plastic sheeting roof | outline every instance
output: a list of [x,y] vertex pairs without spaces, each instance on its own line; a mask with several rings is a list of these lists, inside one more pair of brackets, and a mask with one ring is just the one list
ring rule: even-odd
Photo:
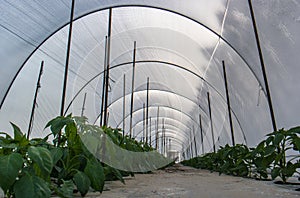
[[[217,0],[213,1],[199,0],[178,1],[174,0],[114,0],[106,1],[88,0],[76,0],[69,67],[66,101],[67,113],[81,114],[84,95],[87,94],[84,114],[91,122],[99,123],[105,50],[105,37],[108,31],[108,9],[112,7],[112,27],[110,59],[109,125],[113,127],[122,127],[123,119],[123,79],[125,74],[126,108],[125,131],[129,132],[129,121],[132,71],[133,43],[137,42],[133,127],[134,134],[139,140],[143,133],[143,106],[146,102],[147,77],[150,83],[149,100],[149,117],[151,117],[151,134],[155,135],[157,121],[160,133],[164,124],[166,135],[173,142],[169,145],[171,150],[183,151],[189,147],[194,137],[199,151],[203,144],[205,152],[212,150],[211,128],[207,96],[209,91],[212,110],[212,120],[216,146],[231,143],[229,123],[222,66],[222,60],[225,61],[235,137],[237,143],[246,143],[252,147],[267,133],[273,131],[266,94],[249,7],[248,0]],[[0,58],[1,62],[0,71],[0,131],[11,131],[9,121],[16,123],[25,131],[27,130],[41,60],[45,62],[34,120],[32,136],[43,136],[43,129],[48,120],[59,115],[64,71],[71,4],[71,0],[34,1],[2,0],[0,4]],[[300,16],[300,2],[293,0],[252,0],[263,53],[276,120],[278,128],[288,128],[299,124],[299,80]],[[204,137],[203,143],[201,141],[199,115],[201,115]],[[159,117],[156,116],[159,106]]]

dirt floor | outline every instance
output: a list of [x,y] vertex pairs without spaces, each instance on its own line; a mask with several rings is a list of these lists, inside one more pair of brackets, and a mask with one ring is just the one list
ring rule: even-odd
[[[252,179],[243,178],[224,175],[219,176],[219,173],[211,173],[205,170],[200,170],[180,165],[176,165],[165,170],[160,170],[156,171],[151,174],[135,174],[135,177],[129,177],[125,178],[126,186],[119,181],[107,182],[105,186],[105,190],[101,195],[99,192],[95,193],[91,192],[85,196],[89,198],[143,198],[163,198],[167,197],[174,198],[287,198],[300,197],[300,191],[295,191],[295,189],[300,188],[300,185],[282,185],[276,184],[272,181],[260,181]],[[75,197],[80,197],[80,195],[76,193]],[[0,193],[0,198],[4,195]],[[294,182],[298,182],[295,178]]]
[[[164,171],[161,170],[157,171],[152,174],[136,174],[134,178],[126,178],[126,185],[124,185],[120,182],[111,182],[107,183],[107,190],[102,193],[101,198],[110,198],[114,197],[119,198],[160,198],[164,197],[179,198],[240,198],[269,198],[285,198],[300,197],[300,192],[294,190],[300,187],[300,185],[283,185],[275,184],[271,181],[259,181],[252,179],[243,178],[224,175],[219,176],[219,173],[211,173],[208,171],[195,169],[179,165],[177,165]],[[90,197],[98,197],[100,194],[89,194]]]

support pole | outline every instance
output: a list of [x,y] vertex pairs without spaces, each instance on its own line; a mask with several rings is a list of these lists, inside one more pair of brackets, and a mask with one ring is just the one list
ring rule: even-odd
[[235,146],[235,140],[233,126],[231,111],[230,101],[228,87],[227,77],[226,73],[225,62],[223,59],[222,63],[223,67],[224,81],[226,93],[227,103],[229,117],[229,121],[231,133],[232,145]]
[[210,95],[208,91],[207,93],[208,104],[209,110],[210,121],[211,127],[212,138],[213,144],[213,151],[216,152],[215,143],[214,135],[213,126],[212,115],[211,110]]
[[44,61],[42,61],[40,67],[38,78],[36,86],[36,88],[33,102],[32,109],[30,117],[29,125],[28,127],[27,138],[28,140],[33,126],[34,114],[36,105],[37,95],[38,97],[38,92],[41,86],[40,83],[41,78],[43,71]]
[[195,156],[196,158],[198,156],[197,147],[196,140],[195,129],[193,125],[193,130],[194,142]]
[[156,127],[156,142],[155,149],[158,150],[158,133],[159,127],[158,129],[159,123],[159,107],[158,105],[157,112]]
[[[64,75],[63,86],[61,102],[60,116],[64,116],[64,108],[66,95],[67,83],[68,75],[69,63],[71,47],[72,31],[74,14],[75,2],[75,0],[72,0],[71,5],[71,9],[69,25],[69,30],[67,43],[67,47],[66,58]],[[58,145],[60,144],[61,134],[61,130],[58,135]]]
[[254,14],[254,12],[251,0],[248,0],[252,22],[256,40],[257,47],[259,55],[261,66],[263,76],[264,80],[268,102],[271,119],[274,132],[275,131],[277,131],[276,121],[272,103],[272,101],[269,87],[268,82],[265,66],[263,56],[261,47],[259,37],[258,31]]
[[164,125],[163,129],[164,127],[163,132],[163,137],[164,151],[164,156],[166,153],[166,130]]
[[162,129],[161,132],[162,130],[161,137],[161,152],[164,156],[164,117],[162,120]]
[[168,141],[168,147],[167,157],[170,157],[170,155],[169,156],[168,153],[170,154],[171,149],[171,138],[169,138]]
[[191,158],[193,158],[193,152],[194,154],[193,149],[193,142],[192,133],[192,129],[190,129],[190,134],[189,132],[190,138],[189,137],[190,141],[190,146],[191,154]]
[[106,65],[106,69],[105,90],[106,95],[105,93],[104,108],[104,126],[107,126],[107,121],[108,121],[107,117],[108,107],[108,96],[109,82],[109,78],[110,60],[110,50],[111,38],[111,34],[112,16],[112,8],[110,8],[109,11],[108,31],[107,51]]
[[[71,9],[69,25],[69,31],[67,43],[67,47],[66,58],[65,67],[64,76],[63,87],[61,103],[61,108],[60,115],[63,116],[64,114],[64,109],[66,93],[67,83],[68,73],[69,63],[71,47],[72,34],[73,20],[74,16],[75,0],[72,0],[71,5]],[[61,133],[59,133],[58,141],[60,139]]]
[[158,141],[157,134],[157,123],[156,125],[157,121],[158,120],[154,120],[155,130],[154,135],[155,133],[154,139],[155,137],[154,142],[155,142],[154,147],[156,151],[157,149],[157,139]]
[[149,77],[147,77],[147,91],[146,106],[146,145],[148,142],[148,123],[149,109]]
[[142,139],[144,143],[145,141],[145,103],[143,103],[143,132]]
[[125,100],[126,94],[126,88],[125,90],[126,82],[126,77],[124,73],[123,78],[123,138],[125,135],[125,120],[126,108],[125,110],[126,102],[126,98]]
[[199,123],[200,127],[201,139],[202,153],[203,155],[204,153],[204,145],[203,138],[204,140],[203,135],[203,134],[202,119],[201,114],[199,114]]
[[166,153],[166,132],[165,123],[165,119],[163,122],[163,137],[164,151],[164,156]]
[[100,127],[103,126],[103,118],[104,102],[105,94],[106,90],[105,92],[106,86],[105,87],[106,77],[106,72],[107,56],[107,49],[108,39],[106,35],[105,40],[105,48],[104,61],[103,76],[102,93],[101,103],[100,116]]
[[85,106],[87,93],[85,93],[84,96],[83,105],[82,103],[81,117],[85,116],[84,115]]
[[131,95],[131,99],[130,114],[130,139],[132,136],[132,117],[133,113],[134,97],[134,87],[135,71],[135,66],[136,50],[136,41],[134,41],[133,57],[133,61],[132,74],[132,82]]
[[151,136],[152,125],[151,116],[149,119],[149,144],[151,147],[151,143],[152,139]]

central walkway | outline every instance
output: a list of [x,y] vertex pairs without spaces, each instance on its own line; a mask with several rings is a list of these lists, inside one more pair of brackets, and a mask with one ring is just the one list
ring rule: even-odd
[[[120,181],[108,182],[106,186],[108,188],[102,193],[101,198],[110,198],[114,197],[119,198],[160,198],[164,197],[181,198],[226,198],[224,197],[233,198],[272,198],[285,198],[300,197],[300,192],[294,190],[300,186],[284,185],[275,184],[271,181],[259,181],[252,179],[243,178],[224,175],[219,176],[219,173],[211,173],[205,170],[199,170],[180,165],[176,165],[165,170],[158,170],[151,174],[137,174],[133,177],[125,178],[126,185],[123,185]],[[97,197],[100,195],[91,193],[87,197]]]

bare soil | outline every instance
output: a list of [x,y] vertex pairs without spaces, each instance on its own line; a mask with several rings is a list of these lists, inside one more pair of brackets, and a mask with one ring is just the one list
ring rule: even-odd
[[[204,170],[200,170],[179,165],[176,165],[165,170],[158,170],[151,174],[136,174],[134,178],[126,178],[126,185],[124,185],[120,182],[116,181],[107,183],[107,189],[102,193],[101,198],[110,198],[114,197],[119,198],[161,198],[165,197],[178,198],[240,198],[272,198],[285,198],[300,197],[300,192],[294,190],[300,187],[300,185],[282,185],[276,184],[272,181],[260,181],[253,179],[221,175]],[[90,194],[89,197],[99,197],[99,194]]]
[[[150,174],[135,174],[135,177],[129,177],[125,178],[125,185],[118,181],[106,182],[105,189],[101,195],[99,192],[89,192],[85,197],[92,198],[155,198],[163,198],[167,197],[174,198],[289,198],[300,197],[300,191],[294,190],[300,188],[300,185],[286,185],[274,184],[274,181],[260,181],[253,179],[221,175],[204,170],[200,170],[178,164],[174,166],[163,170],[158,170]],[[76,193],[75,197],[80,197],[80,195]],[[0,197],[3,197],[3,195],[0,191]],[[295,178],[294,182],[298,182]]]

